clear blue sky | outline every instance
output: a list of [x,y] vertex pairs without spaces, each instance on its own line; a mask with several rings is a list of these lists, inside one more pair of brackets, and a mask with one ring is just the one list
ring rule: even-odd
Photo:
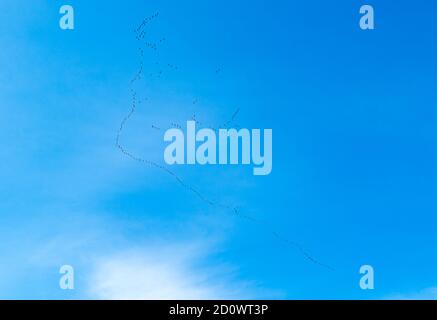
[[[326,1],[318,0],[296,1],[84,1],[2,0],[0,4],[0,160],[0,298],[94,298],[177,298],[362,299],[396,297],[437,297],[437,215],[437,99],[436,4],[432,1],[374,0],[376,31],[362,31],[358,26],[360,6],[368,2],[358,0]],[[223,207],[208,205],[163,171],[129,159],[114,146],[117,130],[133,104],[129,84],[140,66],[139,46],[144,45],[144,77],[134,84],[140,103],[121,134],[122,145],[137,157],[163,163],[163,129],[185,121],[193,115],[207,126],[223,124],[239,109],[235,123],[244,128],[273,128],[273,171],[268,177],[253,176],[251,167],[181,167],[173,169],[184,181],[207,197],[228,206],[241,208],[239,217]],[[75,31],[59,29],[59,7],[65,3],[75,6]],[[359,267],[367,263],[375,268],[375,291],[364,291],[359,288]],[[59,288],[59,267],[66,264],[75,267],[75,291],[64,291]],[[146,38],[138,42],[133,31],[143,19],[159,12],[159,16],[148,24]],[[311,262],[298,248],[276,238],[273,231],[288,241],[299,243],[303,250],[331,269]],[[147,42],[156,44],[157,50],[149,49]]]

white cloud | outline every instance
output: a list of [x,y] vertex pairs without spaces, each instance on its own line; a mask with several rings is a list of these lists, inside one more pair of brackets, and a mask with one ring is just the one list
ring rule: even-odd
[[430,287],[417,292],[406,294],[397,294],[389,296],[387,299],[394,300],[437,300],[437,287]]
[[127,253],[117,254],[97,261],[95,271],[89,282],[91,299],[132,299],[136,300],[147,299],[151,300],[164,299],[172,300],[183,299],[189,300],[198,299],[204,300],[213,299],[257,299],[256,289],[254,283],[235,280],[235,271],[228,267],[223,265],[212,267],[198,265],[205,259],[205,249],[197,245],[180,245],[176,246],[157,246],[153,248],[145,248],[132,250]]

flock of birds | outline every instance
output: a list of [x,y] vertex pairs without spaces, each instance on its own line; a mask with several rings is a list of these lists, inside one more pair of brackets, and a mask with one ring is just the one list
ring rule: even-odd
[[[145,159],[130,152],[121,144],[121,137],[124,129],[129,120],[134,115],[140,102],[135,86],[136,82],[140,81],[144,75],[144,58],[145,60],[144,49],[146,48],[154,51],[158,50],[158,45],[165,41],[164,37],[157,43],[144,41],[147,35],[146,26],[160,16],[158,12],[145,18],[134,31],[136,39],[140,45],[138,50],[140,59],[138,70],[130,82],[131,101],[132,101],[130,110],[121,122],[116,137],[116,146],[122,154],[135,161],[160,170],[172,177],[184,188],[196,196],[208,205],[223,209],[227,212],[242,219],[244,219],[258,225],[262,229],[283,243],[296,249],[309,261],[317,265],[333,270],[330,266],[323,263],[314,258],[301,244],[290,240],[275,231],[270,221],[263,220],[247,214],[243,213],[241,208],[228,204],[224,204],[209,198],[197,189],[180,177],[166,166],[150,160]],[[240,127],[235,124],[235,120],[240,112],[238,108],[230,118],[220,125],[212,126],[206,126],[214,130],[218,130],[224,128],[232,127],[237,129]],[[190,118],[202,127],[207,125],[197,119],[196,113]],[[183,128],[180,124],[175,122],[171,122],[169,127],[178,128]],[[175,65],[168,63],[166,67],[172,70],[180,69]],[[151,129],[159,131],[164,129],[152,123]],[[199,103],[198,99],[193,99],[193,106]],[[216,75],[222,72],[221,68],[215,70]],[[162,70],[159,70],[158,76],[162,75]],[[157,66],[160,63],[156,62]]]

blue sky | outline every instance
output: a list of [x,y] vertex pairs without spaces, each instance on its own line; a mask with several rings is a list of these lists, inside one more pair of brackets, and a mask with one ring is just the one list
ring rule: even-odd
[[[437,297],[436,204],[437,117],[436,4],[430,1],[374,1],[376,30],[363,32],[358,26],[360,1],[215,1],[69,1],[75,10],[75,31],[60,30],[58,10],[64,1],[3,0],[0,5],[0,135],[2,139],[0,177],[0,298],[48,299],[165,298],[365,299]],[[129,84],[140,64],[139,46],[144,46],[144,78],[134,84],[140,102],[121,135],[122,145],[137,157],[163,163],[163,130],[154,130],[187,121],[194,113],[201,123],[216,125],[226,122],[237,109],[236,125],[246,128],[273,128],[273,172],[267,176],[253,176],[251,168],[243,166],[184,166],[171,169],[184,181],[207,197],[231,207],[239,207],[242,217],[235,216],[231,210],[206,204],[163,171],[135,162],[116,149],[115,140],[120,123],[133,105]],[[64,291],[59,288],[59,268],[66,263],[75,267],[75,291]],[[375,291],[362,291],[359,286],[359,268],[366,263],[375,268]],[[147,37],[139,43],[133,31],[143,19],[159,12],[159,16],[147,26]],[[273,236],[274,231],[288,241],[297,243],[308,253],[330,269],[309,261],[299,249]],[[146,42],[157,43],[157,50],[147,49]]]

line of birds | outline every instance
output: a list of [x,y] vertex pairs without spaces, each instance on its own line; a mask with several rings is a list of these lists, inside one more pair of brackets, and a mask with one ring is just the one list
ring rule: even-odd
[[[332,270],[333,268],[317,260],[301,245],[282,236],[275,231],[270,221],[260,219],[248,214],[243,214],[240,207],[222,203],[210,199],[191,185],[187,183],[174,172],[162,165],[135,155],[127,150],[121,143],[121,135],[127,123],[136,111],[137,104],[142,102],[137,97],[137,92],[134,88],[134,84],[141,79],[144,71],[144,50],[141,46],[139,49],[140,57],[140,64],[137,72],[130,82],[130,89],[132,100],[132,104],[128,113],[122,120],[116,136],[116,147],[126,156],[137,162],[156,168],[166,173],[171,176],[184,188],[198,197],[202,201],[211,206],[223,209],[227,212],[256,224],[261,228],[283,243],[296,248],[306,259],[315,264],[326,268]],[[145,18],[135,30],[137,42],[142,40],[146,37],[146,32],[145,28],[147,24],[159,16],[159,11],[151,16]],[[240,111],[238,108],[232,115],[230,119],[223,123],[222,126],[226,127],[233,123]],[[157,45],[153,46],[147,41],[144,46],[153,50],[157,51]],[[177,66],[168,63],[166,66],[177,71]],[[178,124],[172,121],[171,125],[178,128],[182,127]],[[152,125],[153,130],[161,130],[161,128],[153,124]],[[203,124],[196,119],[195,113],[192,118],[196,123]],[[221,72],[220,67],[214,72],[217,74]],[[197,104],[199,100],[195,99],[192,104]],[[163,37],[161,43],[166,39]],[[162,69],[159,73],[162,74]]]

